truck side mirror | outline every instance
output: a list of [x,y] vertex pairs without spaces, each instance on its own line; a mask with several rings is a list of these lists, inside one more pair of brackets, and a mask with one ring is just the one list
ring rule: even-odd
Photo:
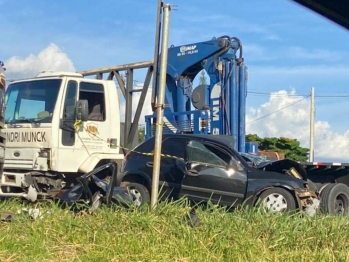
[[89,114],[88,105],[88,101],[86,100],[78,100],[76,106],[76,118],[77,120],[86,121],[88,120],[88,112]]

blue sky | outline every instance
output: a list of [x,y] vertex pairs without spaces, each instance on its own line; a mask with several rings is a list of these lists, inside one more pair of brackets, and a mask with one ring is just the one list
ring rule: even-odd
[[[349,95],[349,53],[347,49],[349,45],[349,32],[318,15],[288,0],[264,0],[262,5],[260,0],[250,0],[242,1],[230,0],[210,1],[206,0],[198,1],[173,0],[168,2],[178,7],[171,12],[169,44],[180,45],[204,41],[223,35],[229,35],[239,37],[243,43],[245,63],[249,68],[248,91],[266,94],[248,94],[248,109],[266,109],[271,97],[267,94],[283,90],[288,92],[279,98],[297,99],[288,96],[291,90],[300,95],[309,94],[311,86],[315,87],[316,95]],[[76,70],[81,70],[133,62],[151,60],[153,56],[157,0],[137,1],[133,0],[69,1],[64,0],[56,1],[37,0],[33,1],[0,0],[0,10],[1,38],[0,59],[6,61],[15,56],[19,59],[26,59],[30,54],[37,55],[53,42],[71,60]],[[349,128],[347,117],[349,113],[348,98],[318,98],[316,100],[316,121],[329,123],[330,132],[340,135],[342,140],[346,137],[345,133]],[[263,126],[270,118],[266,118],[251,130],[263,133]],[[135,76],[139,82],[144,81],[142,73]],[[278,126],[278,131],[282,133],[282,126]],[[270,113],[274,109],[270,108],[265,113]],[[255,113],[250,118],[261,116]],[[349,145],[347,140],[341,146]]]

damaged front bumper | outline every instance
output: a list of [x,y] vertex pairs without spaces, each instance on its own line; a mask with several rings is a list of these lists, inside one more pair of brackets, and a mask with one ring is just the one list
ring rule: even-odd
[[[74,187],[64,190],[62,190],[64,183],[62,180],[50,181],[50,185],[53,185],[55,189],[61,190],[56,194],[46,193],[41,191],[38,186],[38,183],[42,183],[49,182],[50,178],[34,172],[22,173],[16,173],[4,172],[1,176],[0,193],[0,197],[17,197],[26,199],[30,201],[34,202],[41,196],[45,196],[70,204],[81,201],[90,204],[95,203],[104,203],[108,204],[113,203],[121,203],[131,205],[134,201],[134,197],[128,190],[116,187],[117,165],[116,163],[109,163],[92,170],[92,171],[81,176],[76,179],[78,183]],[[108,181],[101,179],[100,175],[108,171],[110,175],[110,180]]]
[[318,195],[307,186],[305,187],[307,188],[299,189],[301,188],[297,189],[294,190],[298,205],[300,209],[310,216],[314,216],[319,208],[320,203],[320,199]]
[[6,171],[1,175],[0,184],[0,197],[19,197],[24,198],[33,202],[37,200],[38,196],[38,192],[36,184],[31,172],[26,173],[22,173],[6,172]]

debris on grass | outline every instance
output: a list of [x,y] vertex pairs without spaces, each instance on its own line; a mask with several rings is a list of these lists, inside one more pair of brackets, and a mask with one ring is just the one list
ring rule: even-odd
[[9,222],[13,220],[15,217],[17,215],[11,212],[2,211],[1,213],[0,211],[1,222]]

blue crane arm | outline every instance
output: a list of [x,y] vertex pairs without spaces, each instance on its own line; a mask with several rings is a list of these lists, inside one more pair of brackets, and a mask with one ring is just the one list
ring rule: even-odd
[[[164,118],[165,126],[164,131],[175,133],[195,133],[232,135],[236,140],[236,149],[244,147],[245,127],[245,113],[246,83],[245,78],[246,68],[244,65],[242,55],[242,46],[240,40],[234,37],[222,36],[208,41],[179,46],[171,46],[168,50],[168,59],[166,81]],[[193,88],[193,82],[198,73],[204,69],[209,77],[209,83]],[[156,112],[151,116],[146,116],[147,130],[147,138],[151,137],[153,134],[151,127],[155,122]],[[154,110],[156,106],[156,99],[158,91],[158,84],[156,84],[152,94],[152,105]]]
[[[178,81],[182,77],[186,77],[192,80],[194,79],[198,72],[200,72],[202,69],[208,69],[208,65],[204,68],[206,63],[207,63],[207,59],[218,58],[222,54],[228,52],[232,44],[230,40],[226,38],[222,37],[217,39],[215,38],[209,41],[202,42],[181,46],[171,46],[168,50],[167,81]],[[158,88],[158,83],[152,94],[152,102],[153,106],[155,105]],[[211,67],[210,72],[215,73],[216,69]]]

